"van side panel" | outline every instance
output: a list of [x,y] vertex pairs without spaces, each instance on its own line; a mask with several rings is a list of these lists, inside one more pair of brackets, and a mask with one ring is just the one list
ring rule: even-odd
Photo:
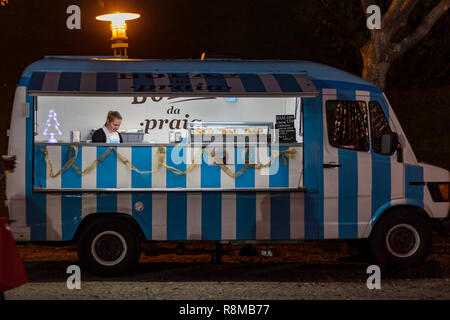
[[323,165],[323,128],[322,95],[316,98],[308,98],[303,100],[304,112],[304,176],[305,186],[308,190],[305,196],[305,239],[319,239],[324,238],[324,205],[323,200],[324,188]]

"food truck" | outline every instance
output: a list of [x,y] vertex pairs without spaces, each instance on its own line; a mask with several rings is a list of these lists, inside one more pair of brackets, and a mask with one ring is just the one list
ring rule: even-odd
[[[144,60],[103,57],[49,56],[28,66],[23,73],[16,90],[9,132],[9,155],[17,155],[17,170],[7,177],[7,204],[12,221],[11,229],[17,241],[40,241],[77,242],[80,262],[95,273],[114,274],[124,272],[138,263],[142,241],[214,241],[218,243],[273,243],[325,239],[368,239],[374,256],[380,264],[407,266],[421,263],[430,252],[432,228],[449,219],[449,171],[427,164],[419,163],[386,97],[379,88],[356,76],[332,67],[306,61],[185,60]],[[92,132],[104,125],[107,113],[112,110],[120,112],[123,118],[119,131],[124,139],[122,143],[92,143]]]

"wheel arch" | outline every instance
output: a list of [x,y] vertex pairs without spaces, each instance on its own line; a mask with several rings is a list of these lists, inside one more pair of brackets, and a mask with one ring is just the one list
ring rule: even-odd
[[387,215],[400,210],[407,210],[415,213],[421,216],[427,220],[427,221],[431,222],[432,215],[423,207],[419,205],[415,204],[407,203],[398,203],[393,205],[391,204],[382,206],[377,210],[372,218],[369,222],[371,227],[367,226],[363,236],[363,238],[369,238],[371,235],[377,224],[381,219]]
[[83,218],[75,233],[73,237],[72,242],[77,242],[82,232],[90,225],[91,225],[97,221],[100,221],[104,219],[116,219],[124,221],[132,226],[138,233],[141,239],[145,239],[144,233],[142,229],[136,220],[130,214],[117,213],[94,213],[90,214]]

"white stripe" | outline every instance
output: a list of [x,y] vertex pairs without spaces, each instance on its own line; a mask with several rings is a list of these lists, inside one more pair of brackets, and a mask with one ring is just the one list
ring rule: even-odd
[[230,89],[230,92],[235,93],[242,93],[246,92],[241,80],[238,76],[233,77],[230,75],[224,75],[227,84]]
[[[162,167],[158,169],[158,147],[152,147],[152,170],[157,171],[154,173],[152,173],[152,187],[155,188],[166,188],[166,168]],[[166,158],[163,159],[164,163],[166,163]],[[163,147],[165,150],[166,151],[166,147]],[[167,153],[166,156],[167,158]]]
[[201,240],[202,238],[201,230],[202,226],[202,193],[198,192],[188,192],[187,195],[187,240]]
[[82,193],[82,219],[87,216],[87,215],[92,214],[97,212],[97,194],[95,193]]
[[302,166],[303,148],[301,147],[297,147],[293,148],[295,152],[294,158],[289,158],[289,187],[292,188],[298,188],[300,185],[300,179],[302,174],[302,170],[303,164]]
[[[131,170],[125,166],[119,158],[118,156],[117,159],[117,188],[131,188]],[[133,163],[132,158],[132,147],[119,147],[118,146],[117,151],[132,163]]]
[[189,74],[189,76],[191,83],[193,91],[194,92],[208,92],[206,82],[202,74]]
[[62,228],[61,205],[61,194],[48,193],[46,196],[46,230],[47,236],[46,241],[58,241],[62,240]]
[[41,91],[58,91],[60,75],[61,75],[61,72],[47,72],[44,77],[44,78]]
[[[226,141],[225,147],[224,151],[226,156],[226,161],[225,165],[233,172],[235,172],[235,149],[234,144],[230,141],[231,142]],[[235,188],[235,179],[226,174],[222,169],[221,171],[221,188]],[[225,137],[228,138],[230,137]]]
[[276,79],[273,75],[269,74],[260,74],[259,77],[265,88],[267,92],[282,92],[282,91]]
[[[372,209],[371,205],[372,197],[372,157],[370,152],[356,152],[357,156],[358,176],[357,214],[358,219],[357,223],[358,227],[358,238],[363,237],[364,233],[371,225],[370,221],[372,216]],[[355,97],[357,101],[364,101],[366,105],[366,112],[369,113],[369,109],[370,91],[365,91],[355,90]],[[370,133],[370,122],[368,117],[368,128]]]
[[170,81],[169,76],[168,74],[163,74],[164,76],[160,78],[159,77],[155,77],[153,78],[155,85],[156,86],[155,91],[159,93],[160,92],[170,92],[172,91],[170,85],[171,85]]
[[16,155],[16,168],[14,172],[7,175],[6,178],[6,197],[9,201],[8,208],[10,219],[16,221],[12,223],[11,227],[18,226],[26,226],[26,177],[26,137],[29,136],[26,132],[26,119],[24,115],[23,109],[26,104],[26,87],[21,86],[16,88],[13,107],[11,117],[11,122],[8,146],[8,155]]
[[117,83],[118,81],[118,91],[121,92],[133,92],[134,90],[133,85],[134,87],[134,82],[132,77],[133,75],[128,73],[126,78],[118,78]]
[[167,193],[153,193],[152,196],[152,240],[166,240],[167,238]]
[[119,213],[122,213],[132,215],[132,205],[133,207],[132,200],[132,193],[118,192],[117,195],[117,209]]
[[[49,159],[52,164],[53,169],[53,173],[56,174],[61,168],[61,146],[49,145],[47,147],[48,155]],[[50,177],[47,170],[47,174],[46,181],[47,179],[47,184],[46,188],[49,189],[60,189],[61,187],[61,174],[56,177]]]
[[202,148],[198,147],[190,148],[192,147],[185,147],[186,157],[186,168],[190,167],[190,164],[195,162],[195,167],[190,173],[186,175],[186,188],[201,188],[201,164],[202,158],[201,154]]
[[304,215],[304,193],[300,192],[291,192],[290,195],[290,239],[304,239],[305,232]]
[[233,193],[224,192],[222,195],[222,240],[236,240],[236,195],[233,191]]
[[261,240],[270,240],[271,236],[271,194],[268,192],[257,192],[256,195],[256,239]]
[[[83,146],[82,149],[82,170],[84,170],[94,162],[97,158],[97,147],[95,146]],[[97,186],[97,170],[95,167],[93,170],[88,173],[90,174],[83,174],[82,177],[82,188],[85,189],[95,189]]]
[[80,91],[90,91],[95,92],[96,90],[96,80],[97,74],[92,72],[83,72],[81,75],[80,87]]
[[[270,178],[270,168],[268,167],[264,167],[259,170],[255,170],[255,187],[258,188],[268,188],[270,183],[269,184]],[[264,165],[268,163],[271,159],[269,152],[269,149],[266,144],[261,143],[259,145],[257,157],[257,162],[260,164]]]
[[[397,153],[390,158],[391,170],[391,199],[400,198],[404,198],[404,167],[403,163],[399,163],[397,160]],[[402,132],[396,128],[395,121],[396,117],[390,105],[388,103],[389,113],[389,120],[391,129],[399,134],[401,138]]]
[[[339,219],[339,198],[339,172],[338,168],[323,168],[324,178],[324,238],[337,239],[339,236],[339,227],[338,223]],[[338,149],[329,145],[326,115],[326,100],[336,100],[337,96],[337,92],[336,89],[322,89],[323,99],[323,111],[324,119],[323,123],[324,155],[323,163],[339,163]]]

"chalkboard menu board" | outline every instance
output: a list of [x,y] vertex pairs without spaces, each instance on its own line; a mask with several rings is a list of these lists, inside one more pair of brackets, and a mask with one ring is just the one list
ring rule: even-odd
[[295,142],[296,140],[295,129],[294,125],[295,117],[294,115],[276,115],[276,120],[275,129],[278,129],[279,141],[281,143],[286,143]]

